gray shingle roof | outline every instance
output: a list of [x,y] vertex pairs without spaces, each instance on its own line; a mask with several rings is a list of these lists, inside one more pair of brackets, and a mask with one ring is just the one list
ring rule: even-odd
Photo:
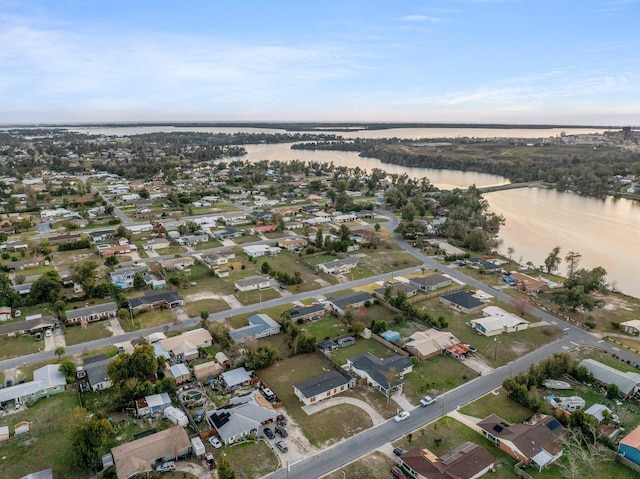
[[373,297],[370,293],[364,292],[355,292],[343,296],[335,297],[328,298],[328,301],[337,307],[343,309],[350,305],[362,302],[373,301]]
[[473,296],[469,292],[465,291],[458,291],[441,297],[444,299],[460,306],[466,309],[472,309],[479,306],[483,305],[484,303],[478,299]]
[[317,395],[331,390],[349,383],[351,378],[344,375],[336,371],[331,371],[331,372],[305,380],[305,381],[295,384],[293,387],[300,391],[307,399]]

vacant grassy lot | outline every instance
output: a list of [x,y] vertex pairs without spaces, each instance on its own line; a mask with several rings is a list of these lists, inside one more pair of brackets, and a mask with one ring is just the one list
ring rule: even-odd
[[165,324],[169,324],[175,321],[176,317],[174,311],[167,309],[155,310],[142,313],[137,315],[132,319],[119,320],[120,323],[124,331],[128,332],[143,329],[149,328]]
[[211,314],[230,309],[228,304],[224,300],[208,299],[203,300],[186,302],[184,308],[187,313],[190,317],[195,317],[200,315],[201,311],[206,310]]
[[26,335],[25,336],[8,338],[0,338],[0,359],[6,359],[31,354],[39,351],[44,348],[44,340],[36,341],[32,335]]
[[302,409],[302,404],[293,392],[293,385],[314,376],[321,375],[332,369],[330,364],[317,354],[309,354],[296,356],[279,362],[269,368],[258,372],[258,376],[283,400],[287,411],[301,429],[312,445],[319,447],[328,445],[357,433],[372,426],[372,422],[368,414],[356,407],[349,405],[340,405],[324,410],[312,415],[307,415]]
[[298,255],[290,253],[282,253],[274,257],[264,258],[259,258],[256,264],[256,270],[261,271],[263,262],[267,262],[273,270],[286,272],[292,276],[295,272],[299,272],[302,279],[302,284],[287,286],[287,290],[295,293],[311,291],[322,286],[316,279],[320,278],[334,285],[337,280],[329,275],[318,272],[309,261],[307,257],[300,258]]
[[352,479],[387,479],[391,477],[389,471],[393,463],[388,456],[379,452],[374,452],[361,458],[356,461],[341,468],[322,478],[327,479],[343,479],[346,477]]
[[454,388],[478,376],[478,373],[467,367],[464,363],[449,356],[440,355],[421,362],[414,366],[412,372],[404,376],[405,383],[403,387],[404,395],[413,403],[417,404],[420,398],[428,394],[435,397],[443,392]]
[[104,322],[90,323],[86,327],[78,326],[65,327],[65,337],[67,345],[72,345],[82,343],[112,336],[112,332],[107,328],[108,324]]
[[224,453],[229,460],[234,470],[239,477],[261,477],[279,468],[279,461],[275,454],[264,441],[258,441],[254,443],[245,443],[236,445],[226,448]]
[[72,431],[68,421],[74,407],[78,406],[76,391],[68,391],[63,393],[39,400],[25,411],[0,417],[0,425],[9,426],[12,435],[15,423],[25,420],[29,421],[31,433],[24,436],[24,440],[7,442],[0,444],[0,476],[4,479],[17,479],[29,473],[40,471],[45,467],[52,467],[54,476],[63,478],[82,477],[88,477],[88,471],[78,470],[72,463]]
[[532,412],[527,408],[508,398],[505,390],[500,388],[494,393],[488,394],[465,406],[460,409],[461,413],[481,419],[483,419],[492,414],[496,414],[507,421],[513,424],[520,423],[531,416]]
[[313,322],[301,325],[301,328],[313,334],[317,342],[323,341],[326,339],[345,335],[348,330],[348,326],[335,316],[329,315],[321,319]]
[[332,359],[341,365],[346,364],[347,359],[370,351],[375,357],[384,358],[392,356],[395,354],[393,351],[377,341],[370,339],[369,340],[357,337],[354,345],[339,349],[331,353],[330,354]]
[[402,251],[391,251],[379,248],[376,250],[363,250],[367,256],[359,261],[359,266],[371,271],[373,275],[389,273],[396,270],[403,269],[422,264],[418,259],[407,253]]
[[217,241],[218,240],[211,239],[211,240],[204,242],[200,242],[196,245],[195,250],[197,251],[208,250],[206,249],[217,248],[223,246],[221,242]]
[[238,301],[244,305],[247,305],[259,303],[273,299],[279,298],[280,294],[271,288],[266,289],[243,292],[237,292],[236,297]]

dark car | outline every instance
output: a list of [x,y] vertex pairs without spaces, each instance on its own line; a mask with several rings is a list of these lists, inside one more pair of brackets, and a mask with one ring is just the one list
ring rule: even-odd
[[393,452],[396,456],[400,456],[406,453],[407,451],[401,448],[397,447],[393,449]]
[[406,475],[405,474],[399,467],[395,466],[393,466],[390,471],[392,475],[398,479],[406,479]]
[[275,438],[275,434],[274,433],[271,429],[267,427],[267,428],[264,429],[264,433],[269,439],[273,439]]
[[285,428],[280,426],[277,426],[275,429],[275,433],[279,435],[280,435],[281,438],[285,438],[289,435],[288,434]]
[[214,455],[210,452],[206,452],[205,454],[205,458],[207,462],[209,469],[214,469],[216,466]]
[[200,423],[202,420],[205,414],[205,412],[204,410],[200,410],[195,414],[194,419],[194,420],[196,423]]
[[12,387],[13,385],[13,380],[11,379],[7,379],[6,381],[6,385],[7,389],[8,387]]

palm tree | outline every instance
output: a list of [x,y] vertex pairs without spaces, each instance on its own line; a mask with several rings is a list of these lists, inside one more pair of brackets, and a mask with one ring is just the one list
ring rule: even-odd
[[61,356],[65,354],[65,348],[61,346],[57,346],[59,347],[56,347],[54,352],[58,357],[58,361],[60,361]]

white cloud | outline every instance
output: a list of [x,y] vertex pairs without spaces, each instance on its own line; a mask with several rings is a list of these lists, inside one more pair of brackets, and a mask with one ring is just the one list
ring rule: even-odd
[[442,18],[425,15],[418,14],[416,15],[409,15],[401,17],[400,19],[405,21],[414,22],[421,22],[436,23],[444,21]]

